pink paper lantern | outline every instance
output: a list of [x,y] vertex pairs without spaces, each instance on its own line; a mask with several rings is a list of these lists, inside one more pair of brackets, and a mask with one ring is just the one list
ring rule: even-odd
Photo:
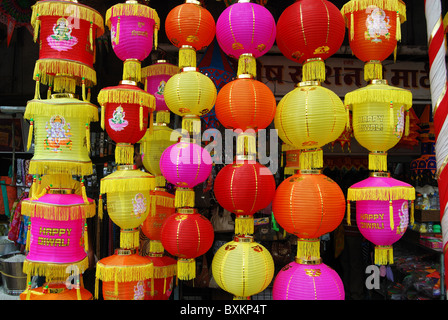
[[216,28],[216,38],[222,50],[229,56],[237,59],[243,54],[252,54],[256,59],[269,51],[274,43],[276,35],[276,28],[275,21],[271,13],[263,6],[258,4],[240,0],[239,2],[228,7],[222,12],[217,21]]
[[304,264],[297,262],[291,262],[281,269],[274,280],[273,291],[273,300],[344,300],[345,294],[343,283],[336,271],[319,261],[321,263],[313,264]]
[[212,160],[209,152],[197,144],[188,142],[181,141],[167,148],[162,154],[160,160],[160,167],[162,174],[166,179],[167,181],[180,188],[192,188],[206,180],[210,175],[212,168]]

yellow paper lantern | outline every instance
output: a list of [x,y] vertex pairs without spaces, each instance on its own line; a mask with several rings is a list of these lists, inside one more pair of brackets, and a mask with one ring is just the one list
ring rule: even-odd
[[278,104],[274,120],[274,124],[280,138],[285,143],[295,147],[301,151],[299,161],[301,169],[321,168],[323,165],[323,155],[321,147],[333,141],[339,137],[345,128],[346,124],[347,113],[341,100],[335,93],[328,89],[321,86],[319,82],[313,81],[299,82],[295,89],[286,94]]
[[234,240],[227,243],[220,247],[214,256],[212,263],[212,274],[217,284],[224,290],[233,294],[235,300],[247,300],[251,296],[265,290],[272,280],[274,275],[274,264],[272,256],[265,247],[253,241],[253,236],[236,236]]
[[[125,165],[123,166],[118,166],[116,171],[102,179],[100,185],[100,194],[107,194],[107,208],[109,216],[113,222],[121,228],[120,233],[120,247],[123,249],[131,249],[139,247],[139,231],[138,227],[142,224],[150,212],[150,191],[155,189],[155,180],[153,175],[136,169],[136,165]],[[98,205],[102,208],[102,203]]]
[[54,94],[51,99],[39,100],[35,99],[28,102],[24,116],[24,118],[30,120],[30,129],[28,141],[28,148],[30,146],[32,137],[34,136],[34,155],[30,163],[29,174],[56,174],[89,175],[93,174],[93,169],[91,161],[89,157],[90,145],[90,121],[98,121],[98,108],[94,105],[90,103],[76,99],[72,94]]
[[349,107],[352,112],[353,118],[353,132],[356,139],[361,145],[370,151],[369,156],[369,170],[380,171],[387,171],[387,151],[398,143],[402,137],[403,133],[407,136],[409,127],[409,117],[408,112],[412,105],[412,93],[408,90],[388,85],[387,80],[372,80],[369,85],[346,94],[345,99],[345,104]]

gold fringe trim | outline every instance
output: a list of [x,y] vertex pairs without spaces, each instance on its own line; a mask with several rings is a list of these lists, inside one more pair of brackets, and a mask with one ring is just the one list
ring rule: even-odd
[[25,246],[27,252],[29,252],[30,248],[31,234],[31,221],[29,221],[28,224],[27,229],[26,246],[26,248]]
[[179,49],[179,62],[178,64],[180,69],[187,67],[197,67],[196,52],[192,47],[188,46],[184,46]]
[[156,194],[150,195],[151,199],[151,216],[155,216],[156,215],[157,207],[158,206],[174,208],[175,206],[175,197],[171,197],[163,196]]
[[394,263],[393,254],[393,247],[391,246],[375,246],[374,251],[374,260],[376,265],[385,265],[392,264]]
[[163,189],[166,185],[166,180],[164,176],[162,175],[160,175],[155,177],[155,183],[156,187],[163,187]]
[[248,74],[256,78],[257,71],[256,58],[251,54],[241,54],[238,60],[238,64],[237,75],[238,76],[245,74]]
[[409,136],[410,124],[410,119],[409,110],[406,110],[405,115],[405,137],[408,137]]
[[79,118],[83,121],[87,121],[98,122],[98,108],[94,105],[90,103],[75,99],[50,99],[48,100],[31,100],[27,102],[24,118],[32,120],[37,116],[52,116],[56,114],[66,117],[70,117]]
[[155,108],[155,97],[148,93],[140,90],[126,89],[115,87],[107,89],[103,89],[99,92],[98,99],[99,104],[103,106],[108,103],[119,103],[136,104],[145,106],[152,110],[156,109]]
[[134,163],[134,145],[130,144],[117,143],[116,145],[115,152],[115,162],[118,164],[122,164],[129,165]]
[[101,221],[103,218],[104,213],[103,208],[104,206],[103,201],[101,193],[99,196],[98,205],[98,216]]
[[177,273],[178,279],[183,280],[191,280],[195,278],[196,276],[196,263],[195,259],[178,259],[177,266]]
[[303,258],[307,259],[312,258],[320,258],[320,242],[319,238],[315,239],[308,239],[298,238],[297,241],[297,258]]
[[253,216],[236,216],[235,223],[235,234],[246,235],[252,235],[254,232],[254,220]]
[[126,3],[121,3],[113,6],[107,10],[105,18],[105,23],[109,29],[111,25],[110,20],[112,17],[133,16],[138,16],[155,20],[155,27],[158,31],[160,27],[160,18],[155,10],[145,5],[140,4]]
[[171,265],[162,267],[156,266],[153,267],[153,276],[155,279],[166,278],[176,276],[177,272],[177,265],[175,264]]
[[48,220],[63,221],[75,220],[89,218],[95,216],[96,212],[96,207],[94,202],[87,204],[80,204],[68,206],[63,206],[39,202],[38,200],[22,200],[21,214],[33,218],[43,218]]
[[411,204],[410,219],[410,225],[413,226],[415,222],[415,211],[414,200],[411,200]]
[[55,75],[59,74],[63,75],[76,77],[76,85],[82,87],[82,77],[84,77],[86,81],[86,86],[93,87],[97,82],[96,71],[91,67],[85,64],[78,62],[69,60],[57,59],[40,59],[36,61],[34,71],[34,75],[33,79],[37,81],[38,77],[40,82],[46,85],[53,85]]
[[118,170],[107,176],[100,181],[100,193],[102,194],[116,192],[120,192],[140,190],[143,192],[146,190],[155,190],[155,181],[154,177],[148,173],[138,170]]
[[156,123],[163,123],[168,124],[170,123],[170,119],[171,113],[168,111],[156,111]]
[[175,192],[175,206],[176,208],[187,207],[193,208],[195,205],[195,193],[192,189],[184,188],[177,188]]
[[[196,136],[201,133],[201,119],[197,116],[184,116],[182,119],[182,123],[181,125],[183,130],[186,130],[191,138],[195,137]],[[171,137],[171,132],[170,135]]]
[[415,200],[415,189],[412,187],[401,187],[383,187],[385,188],[377,187],[355,188],[348,188],[347,195],[347,200],[352,201],[365,201],[369,200],[382,201],[407,200]]
[[376,79],[382,79],[383,77],[383,67],[380,61],[370,61],[365,63],[364,68],[364,80],[368,82],[368,81]]
[[[53,78],[53,82],[52,86],[54,91],[59,93],[66,92],[71,93],[75,93],[76,90],[77,80],[69,76],[54,76]],[[85,92],[85,79],[82,77],[81,83],[82,91]],[[83,100],[85,101],[85,96],[83,96]]]
[[178,66],[167,63],[161,63],[159,64],[155,64],[142,68],[141,75],[142,79],[144,79],[148,77],[160,75],[174,75],[180,72],[180,70]]
[[123,68],[123,72],[122,79],[125,80],[129,80],[137,82],[141,82],[141,63],[139,60],[133,59],[128,59],[124,61]]
[[303,65],[302,71],[302,75],[303,81],[318,81],[322,82],[325,81],[326,77],[325,63],[324,62],[321,58],[317,58],[315,59],[308,59]]
[[368,167],[369,165],[369,170],[386,172],[387,170],[387,153],[376,153],[373,152],[369,153],[369,160]]
[[236,149],[237,147],[237,155],[256,155],[257,151],[256,150],[256,138],[255,133],[251,133],[243,132],[237,136]]
[[125,249],[133,249],[138,248],[140,243],[138,242],[140,241],[139,236],[139,229],[121,229],[120,232],[120,248]]
[[77,262],[60,264],[52,263],[36,262],[25,259],[23,266],[23,272],[26,274],[42,276],[46,277],[47,282],[53,279],[66,279],[68,275],[67,272],[67,268],[73,266],[78,267],[79,273],[83,273],[89,266],[89,262],[87,257],[82,260]]
[[29,129],[27,141],[27,150],[29,150],[31,146],[34,133],[34,121],[32,117],[30,120],[30,124]]
[[150,249],[149,247],[150,252],[155,253],[162,253],[164,252],[164,248],[160,240],[150,240]]
[[320,147],[319,149],[307,150],[302,150],[302,151],[299,156],[299,165],[301,170],[311,169],[322,168],[323,166],[323,151]]
[[346,20],[345,14],[351,13],[355,11],[364,10],[370,6],[375,6],[385,10],[391,11],[395,11],[399,13],[401,23],[406,22],[406,6],[403,1],[397,0],[351,0],[342,7],[341,12],[345,19]]
[[49,174],[68,174],[80,176],[90,175],[93,174],[93,167],[91,162],[79,162],[64,160],[59,161],[55,160],[31,160],[30,162],[29,173],[32,174],[44,175]]
[[351,226],[351,213],[350,200],[347,200],[346,218],[346,219],[348,226]]

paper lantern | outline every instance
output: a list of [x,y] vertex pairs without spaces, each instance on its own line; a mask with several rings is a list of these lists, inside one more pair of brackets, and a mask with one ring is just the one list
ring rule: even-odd
[[139,247],[139,227],[144,221],[150,212],[150,191],[155,189],[155,185],[154,176],[142,171],[137,170],[135,166],[118,166],[116,171],[100,180],[100,194],[107,194],[107,207],[109,216],[112,221],[121,228],[120,233],[120,247],[123,249],[131,249]]
[[196,269],[195,258],[205,254],[211,247],[214,240],[214,232],[213,227],[209,220],[192,208],[178,208],[174,215],[169,216],[162,227],[161,234],[161,242],[166,251],[172,255],[178,257],[177,266],[177,275],[180,280],[190,280],[195,278]]
[[258,162],[245,160],[241,161],[237,161],[222,168],[218,173],[214,182],[214,192],[216,199],[221,206],[225,209],[236,214],[235,229],[235,234],[253,234],[254,230],[254,225],[253,214],[262,209],[266,208],[271,202],[274,196],[275,190],[275,180],[270,170]]
[[349,44],[352,51],[355,56],[365,63],[364,70],[364,79],[367,81],[374,79],[382,79],[382,66],[381,62],[387,59],[394,51],[394,56],[396,55],[397,41],[401,41],[401,23],[406,22],[406,7],[404,2],[400,0],[385,1],[383,2],[377,1],[369,2],[357,0],[351,0],[342,7],[341,12],[345,19],[345,23],[349,31]]
[[320,258],[315,260],[307,261],[299,259],[288,264],[280,270],[275,279],[272,292],[273,300],[345,300],[345,295],[344,286],[337,272],[323,263]]
[[220,15],[216,24],[216,37],[219,44],[223,51],[229,56],[239,60],[238,74],[247,73],[255,76],[256,72],[256,64],[255,59],[265,54],[270,50],[274,43],[276,34],[276,28],[275,21],[270,11],[261,5],[252,3],[248,0],[239,0],[238,2],[226,8]]
[[97,263],[96,268],[95,298],[98,299],[99,289],[99,280],[102,280],[102,291],[104,300],[144,300],[146,292],[145,282],[152,276],[153,266],[150,260],[137,254],[135,250],[129,250],[117,249],[113,255],[102,259]]
[[[362,235],[368,240],[375,244],[375,264],[383,264],[393,263],[393,253],[392,244],[400,239],[406,230],[409,220],[409,202],[415,200],[415,190],[412,186],[408,184],[390,177],[390,173],[380,172],[373,172],[370,177],[353,185],[348,189],[347,200],[350,206],[350,201],[356,201],[356,217],[358,228]],[[413,225],[413,216],[411,211],[411,220]],[[350,221],[349,216],[346,221]]]
[[192,67],[182,69],[180,73],[173,75],[167,82],[165,86],[165,101],[169,109],[174,113],[182,117],[188,115],[194,115],[198,117],[207,113],[212,109],[215,103],[217,95],[217,90],[212,80],[205,75],[199,72],[197,68]]
[[34,42],[39,38],[39,58],[36,62],[33,79],[37,81],[36,99],[39,97],[38,83],[42,83],[53,87],[58,92],[68,92],[75,93],[76,86],[93,87],[96,83],[96,73],[93,67],[95,59],[95,39],[104,33],[104,24],[102,16],[95,10],[76,1],[49,1],[45,0],[36,2],[32,7],[31,25],[34,29]]
[[236,236],[233,240],[220,247],[213,257],[212,266],[212,271],[213,277],[220,288],[234,295],[234,300],[248,300],[250,297],[259,293],[266,289],[273,279],[274,273],[274,262],[272,257],[268,250],[260,244],[253,241],[253,237],[249,236]]
[[301,150],[299,163],[301,169],[306,169],[321,168],[323,165],[323,155],[321,147],[337,139],[342,133],[346,127],[348,114],[340,98],[332,91],[321,86],[318,82],[312,81],[299,83],[294,90],[287,93],[280,101],[277,107],[274,120],[275,128],[278,129],[278,135],[282,141]]
[[65,173],[75,175],[89,175],[93,173],[91,161],[89,157],[90,145],[90,121],[98,121],[98,110],[95,105],[76,99],[70,94],[59,94],[50,99],[38,100],[36,99],[28,101],[26,109],[24,114],[24,118],[30,120],[30,129],[28,141],[28,148],[30,147],[33,136],[34,138],[34,155],[30,163],[29,174],[48,174]]
[[408,111],[412,106],[412,93],[408,90],[388,85],[387,80],[372,80],[370,84],[365,87],[355,90],[346,94],[344,103],[349,107],[352,112],[353,118],[353,133],[355,138],[359,144],[370,151],[369,156],[369,170],[380,171],[387,171],[387,151],[399,142],[403,134],[407,135],[409,126],[409,120]]
[[165,29],[168,40],[174,45],[180,49],[179,56],[179,67],[196,67],[196,52],[205,48],[212,42],[215,36],[216,28],[214,18],[208,10],[202,7],[200,1],[190,0],[186,0],[184,4],[179,5],[173,8],[168,14],[165,21]]
[[280,16],[277,22],[277,33],[276,42],[279,49],[286,58],[299,63],[303,65],[302,78],[303,81],[314,80],[321,81],[325,81],[325,66],[324,61],[338,51],[343,42],[345,34],[345,28],[344,19],[338,8],[331,1],[298,0],[286,8]]
[[57,282],[54,281],[50,282],[46,282],[43,286],[32,289],[27,290],[20,294],[20,300],[93,300],[92,294],[86,289],[82,286],[78,288],[74,287],[70,288],[67,287],[67,283],[64,281]]
[[317,170],[310,170],[308,171],[302,171],[286,179],[277,187],[272,204],[272,210],[277,223],[287,232],[296,235],[298,239],[304,241],[299,241],[297,257],[301,258],[310,256],[319,257],[319,237],[337,228],[343,219],[345,211],[345,197],[340,187],[330,178],[322,174]]
[[[155,108],[155,100],[154,96],[146,92],[138,87],[136,82],[132,81],[122,80],[118,86],[104,88],[99,91],[98,100],[101,106],[101,127],[106,130],[109,137],[117,143],[115,151],[115,160],[117,164],[123,164],[128,165],[134,163],[134,144],[141,140],[145,134],[148,126],[148,116]],[[150,126],[152,126],[152,117],[150,117]]]
[[145,297],[145,300],[168,300],[173,290],[174,284],[174,277],[177,271],[177,261],[172,258],[167,256],[163,256],[163,252],[155,252],[149,254],[148,258],[153,265],[153,276],[146,282],[148,291]]
[[124,3],[117,4],[109,8],[106,13],[106,17],[105,21],[111,33],[111,41],[112,47],[115,53],[120,60],[124,61],[123,74],[123,80],[141,81],[141,61],[147,58],[152,50],[154,41],[154,47],[157,48],[157,37],[160,26],[160,20],[157,12],[153,9],[136,1],[129,0]]

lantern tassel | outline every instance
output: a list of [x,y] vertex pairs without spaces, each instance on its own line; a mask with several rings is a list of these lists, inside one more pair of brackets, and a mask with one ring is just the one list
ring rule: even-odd
[[40,100],[41,99],[40,92],[40,80],[39,73],[36,77],[35,88],[35,92],[34,99]]
[[123,72],[123,80],[131,80],[136,82],[140,82],[141,80],[141,63],[139,60],[135,59],[128,59],[124,61]]
[[83,101],[87,101],[86,96],[86,88],[85,79],[83,76],[82,81],[82,95]]
[[392,246],[375,246],[374,253],[374,260],[376,265],[382,265],[393,264],[393,250]]
[[37,185],[36,180],[37,182],[36,175],[33,176],[33,181],[29,190],[29,198],[32,200],[36,200],[33,198],[37,190],[36,191]]
[[[144,87],[144,91],[146,91],[147,93],[148,89],[148,82],[146,76],[145,78]],[[142,76],[143,78],[143,75]]]
[[235,220],[235,234],[246,235],[252,235],[254,232],[254,220],[252,216],[237,216]]
[[303,64],[302,75],[303,81],[318,81],[322,82],[325,81],[326,76],[325,71],[325,65],[324,61],[320,58],[311,58],[313,59],[309,59]]
[[156,123],[162,123],[169,124],[170,122],[170,112],[168,111],[157,111],[156,114]]
[[91,20],[90,24],[89,37],[90,46],[90,50],[93,51],[94,47],[93,32],[93,23]]
[[383,75],[382,70],[382,65],[380,61],[376,60],[370,60],[364,64],[364,80],[368,82],[368,81],[376,79],[382,79]]
[[177,264],[177,273],[178,279],[183,280],[191,280],[195,278],[196,276],[196,263],[195,259],[185,259],[179,258]]
[[81,193],[83,200],[85,204],[89,203],[89,200],[87,196],[85,184],[83,179],[81,182]]
[[160,240],[150,240],[150,249],[149,249],[151,253],[162,253],[164,252],[164,248]]
[[350,40],[352,41],[354,38],[354,17],[353,12],[351,12],[350,19]]
[[27,274],[27,287],[26,292],[27,292],[26,296],[26,300],[30,300],[31,292],[31,284],[32,286],[31,278],[31,274]]
[[134,148],[132,144],[122,143],[117,143],[115,151],[115,160],[117,164],[122,164],[129,165],[134,163]]
[[389,203],[389,215],[390,225],[390,229],[393,230],[394,228],[394,222],[393,209],[392,200],[390,200]]
[[101,221],[103,218],[104,213],[103,210],[104,210],[103,207],[103,201],[101,193],[99,196],[98,205],[98,216]]
[[415,221],[414,216],[415,216],[414,213],[414,200],[411,200],[411,209],[410,213],[411,211],[410,218],[410,225],[413,226]]
[[139,246],[139,231],[136,227],[135,229],[121,229],[120,232],[120,247],[124,249],[131,249],[138,248]]
[[97,275],[95,278],[95,283],[94,296],[97,301],[99,297],[99,279]]
[[389,120],[390,128],[392,131],[393,133],[395,121],[394,116],[394,114],[393,101],[390,102],[389,111]]
[[33,137],[34,129],[34,121],[31,117],[30,121],[30,125],[28,134],[27,145],[27,150],[29,150],[30,149]]
[[143,122],[144,124],[143,117],[143,107],[144,106],[140,105],[139,110],[139,128],[141,132],[143,129]]
[[197,65],[196,56],[196,52],[193,47],[189,46],[182,46],[179,50],[179,69],[181,69],[187,67],[196,67]]
[[47,90],[47,99],[50,99],[51,97],[52,92],[52,88],[50,85]]
[[323,166],[323,152],[321,148],[318,149],[304,150],[300,153],[299,158],[299,165],[301,170],[320,168],[324,167]]
[[351,128],[350,119],[350,109],[348,104],[346,107],[346,129],[350,129]]
[[87,150],[90,154],[91,148],[91,140],[90,127],[89,123],[86,123],[86,144]]
[[256,58],[251,54],[241,54],[238,60],[238,63],[237,76],[239,76],[243,74],[248,74],[256,78],[256,67],[257,69],[256,62]]
[[351,215],[350,200],[347,200],[347,218],[346,218],[348,226],[351,226]]
[[158,46],[158,32],[159,28],[156,23],[154,27],[153,37],[154,39],[154,49],[157,50]]
[[77,296],[77,300],[82,300],[80,286],[78,281],[78,283],[76,289]]
[[409,135],[410,125],[410,121],[409,110],[406,110],[405,117],[406,117],[405,122],[405,137],[408,137]]
[[184,116],[182,119],[182,123],[181,125],[183,130],[187,131],[190,137],[191,139],[201,133],[201,119],[198,117],[194,116],[192,117],[188,116]]
[[300,258],[307,258],[320,257],[320,242],[319,238],[306,239],[300,238],[298,239],[297,240],[297,257]]
[[240,155],[255,155],[256,153],[256,138],[254,134],[251,134],[243,133],[238,135],[237,140],[237,154]]
[[380,171],[384,172],[387,171],[387,153],[373,152],[369,154],[369,170],[376,171]]
[[175,206],[176,208],[187,207],[193,208],[195,204],[195,193],[192,189],[186,188],[177,188],[175,192]]
[[105,129],[105,106],[101,106],[101,127],[104,132]]
[[396,11],[396,38],[397,42],[401,41],[401,24],[400,15],[399,11]]
[[25,249],[28,253],[30,249],[31,230],[31,220],[28,224],[27,230],[26,243],[26,247]]
[[84,226],[84,246],[85,252],[88,252],[89,248],[88,238],[88,234],[87,223],[85,223]]
[[36,22],[34,27],[33,40],[36,43],[39,36],[39,32],[41,23],[38,13],[37,16]]

